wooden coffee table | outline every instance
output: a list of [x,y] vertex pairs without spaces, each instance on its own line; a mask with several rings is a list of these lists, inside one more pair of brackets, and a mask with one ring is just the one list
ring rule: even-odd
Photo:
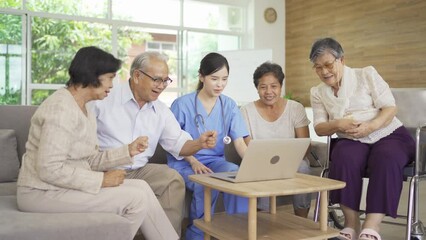
[[[195,175],[188,176],[190,180],[205,186],[204,211],[204,219],[198,219],[194,221],[195,226],[201,229],[205,234],[204,239],[210,239],[210,236],[220,239],[232,240],[233,239],[246,239],[253,240],[257,239],[280,240],[286,239],[290,240],[299,239],[325,239],[334,237],[338,235],[338,230],[327,227],[328,205],[327,191],[344,188],[346,183],[340,181],[308,175],[298,173],[295,178],[282,180],[263,181],[244,183],[232,183],[210,177],[209,174]],[[321,192],[320,211],[320,218],[319,223],[281,211],[276,211],[276,196],[292,195],[312,192]],[[234,214],[230,215],[225,213],[214,214],[214,219],[211,215],[211,190],[216,190],[248,198],[249,202],[248,214]],[[257,197],[270,197],[271,201],[270,208],[270,212],[257,212]]]

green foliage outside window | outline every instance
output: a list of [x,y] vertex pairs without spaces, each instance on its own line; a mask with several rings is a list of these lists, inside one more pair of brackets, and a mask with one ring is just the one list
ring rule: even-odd
[[[72,59],[79,48],[86,46],[96,46],[111,53],[112,43],[111,37],[112,33],[110,25],[78,21],[61,20],[38,17],[32,17],[30,26],[31,36],[31,82],[34,84],[65,84],[69,78],[67,70]],[[22,45],[22,29],[21,16],[13,15],[0,14],[0,44],[5,44]],[[131,28],[120,28],[120,36],[118,39],[118,56],[127,56],[127,51],[135,41],[142,42],[152,37],[149,34],[141,32]],[[10,91],[7,87],[10,76],[7,68],[5,73],[6,85],[6,94],[0,94],[0,104],[20,104],[21,90]],[[33,90],[31,104],[38,105],[53,92],[49,90]],[[67,12],[75,12],[77,16],[78,8],[74,5],[76,1],[62,1],[62,8],[67,8]],[[52,4],[43,4],[44,1],[37,1],[41,6],[32,6],[42,12],[49,12]],[[16,6],[16,1],[6,0],[7,3],[1,3],[1,7],[7,7]]]
[[[0,0],[0,9],[23,9],[29,15],[18,15],[0,13],[0,48],[4,45],[12,45],[25,48],[22,41],[28,33],[23,33],[22,20],[27,21],[30,49],[20,50],[28,55],[18,55],[13,57],[21,58],[23,62],[30,58],[24,69],[12,68],[0,65],[0,69],[5,68],[6,72],[0,71],[0,83],[6,78],[5,90],[0,89],[0,104],[20,104],[25,101],[20,98],[29,94],[31,98],[31,104],[38,105],[54,91],[50,89],[66,83],[69,77],[67,72],[71,59],[79,48],[92,45],[111,52],[112,48],[112,23],[116,27],[117,37],[114,43],[117,47],[117,57],[123,61],[122,69],[118,73],[119,78],[123,79],[128,76],[129,65],[133,56],[128,55],[135,53],[128,51],[136,45],[142,46],[145,42],[154,40],[149,32],[155,33],[155,30],[146,30],[140,27],[123,26],[121,21],[99,21],[104,23],[89,22],[92,19],[101,19],[105,20],[108,15],[107,6],[108,1],[76,0]],[[198,74],[199,62],[203,54],[213,51],[239,50],[239,37],[212,33],[205,33],[184,30],[183,41],[189,47],[184,53],[183,59],[179,59],[176,50],[162,49],[169,57],[169,68],[171,76],[175,78],[174,87],[185,87],[184,91],[193,91],[198,83]],[[30,72],[28,79],[22,79],[20,83],[26,83],[26,89],[21,87],[9,87],[8,83],[14,81],[15,86],[18,78],[25,78],[25,73],[20,76],[16,76],[11,80],[11,69],[23,73]],[[209,29],[217,29],[218,19],[209,14],[207,22]],[[61,19],[62,13],[71,16],[82,16],[89,21],[78,21]],[[178,83],[177,78],[178,68],[182,71],[183,77]],[[178,31],[170,30],[169,34],[178,36]],[[54,14],[52,18],[47,18],[44,13]],[[97,6],[95,10],[81,6]],[[132,21],[130,16],[124,20]],[[31,92],[23,94],[29,88]],[[27,6],[22,7],[23,1]],[[56,85],[49,88],[49,84]],[[183,64],[177,63],[184,60]],[[4,63],[0,59],[0,64]]]
[[15,8],[20,8],[20,7],[22,4],[22,0],[4,0],[0,1],[0,8],[12,8],[17,9]]
[[[1,73],[5,75],[1,77],[3,77],[4,81],[4,86],[1,86],[0,99],[0,104],[21,104],[21,89],[15,89],[10,86],[10,68],[9,66],[11,57],[21,57],[20,54],[13,53],[9,53],[9,47],[14,46],[21,45],[22,38],[21,27],[21,16],[6,15],[0,14],[0,43],[2,47],[0,54],[1,59],[4,64],[0,69],[5,69]],[[7,4],[7,2],[15,2],[13,1],[7,1],[1,4]],[[10,4],[6,6],[13,6]]]

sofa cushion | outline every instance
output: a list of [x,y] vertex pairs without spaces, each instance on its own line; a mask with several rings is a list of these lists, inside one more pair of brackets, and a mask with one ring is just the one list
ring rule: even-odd
[[15,240],[81,240],[105,240],[132,239],[130,222],[126,219],[118,215],[109,213],[36,213],[20,212],[17,208],[17,201],[16,196],[0,196],[0,239]]
[[0,183],[0,196],[4,196],[15,195],[17,194],[17,182],[3,182],[5,183]]
[[18,175],[19,167],[19,161],[17,151],[17,142],[15,134],[15,130],[11,129],[0,129],[0,182],[11,182],[16,181]]

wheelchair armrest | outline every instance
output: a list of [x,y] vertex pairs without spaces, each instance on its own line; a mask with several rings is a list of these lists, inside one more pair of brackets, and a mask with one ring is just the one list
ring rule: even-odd
[[309,151],[307,155],[308,160],[309,160],[311,168],[312,167],[323,167],[325,163],[327,160],[327,144],[322,142],[312,141],[311,142],[311,146]]

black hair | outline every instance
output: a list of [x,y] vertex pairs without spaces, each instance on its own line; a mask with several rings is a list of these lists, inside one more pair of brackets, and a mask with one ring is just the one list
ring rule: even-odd
[[70,78],[67,82],[65,86],[78,86],[80,85],[84,88],[89,86],[96,87],[100,86],[99,76],[103,74],[109,73],[113,73],[117,72],[120,68],[122,62],[111,54],[104,51],[98,48],[93,46],[85,47],[78,50],[71,63],[68,71]]
[[[200,76],[204,77],[212,74],[218,71],[225,66],[229,74],[229,65],[227,59],[222,55],[218,53],[213,52],[208,54],[202,59],[200,63],[200,67],[198,72]],[[200,91],[203,87],[203,82],[199,81],[197,87],[197,91]]]
[[256,88],[258,87],[260,77],[261,78],[267,74],[272,74],[279,82],[282,87],[283,83],[284,80],[285,76],[285,75],[280,65],[267,61],[258,66],[253,74],[253,82]]

